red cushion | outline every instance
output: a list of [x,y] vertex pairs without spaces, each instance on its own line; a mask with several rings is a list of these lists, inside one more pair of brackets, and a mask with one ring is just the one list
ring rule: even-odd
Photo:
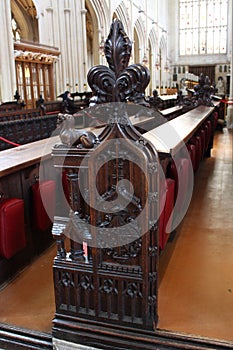
[[35,227],[40,230],[44,231],[50,227],[52,221],[50,220],[53,218],[55,210],[55,181],[51,180],[45,181],[39,181],[32,185],[33,207],[33,218]]
[[173,211],[174,205],[175,184],[175,180],[168,178],[166,180],[166,197],[164,206],[160,217],[159,234],[159,243],[160,249],[164,249],[166,244],[169,237],[169,235],[172,229],[172,218],[171,216]]
[[[183,207],[186,200],[187,193],[189,182],[189,171],[190,161],[185,158],[181,158],[176,161],[177,162],[172,161],[170,169],[169,177],[175,180],[175,202],[176,202],[178,194],[178,190],[179,192],[179,201],[176,205],[176,209],[181,211]],[[176,163],[177,164],[178,170],[177,172]],[[180,184],[180,189],[179,187]]]
[[15,198],[11,198],[9,199],[5,199],[0,202],[0,255],[8,259],[12,257],[26,246],[26,241],[24,219],[24,200]]
[[196,153],[195,164],[194,171],[197,171],[200,162],[202,157],[201,141],[201,137],[196,135],[191,138],[189,142],[191,143],[189,144],[194,144],[196,149]]
[[208,120],[206,121],[204,127],[205,125],[206,137],[206,150],[207,150],[211,139],[212,131],[212,125],[210,120]]
[[62,113],[60,111],[56,110],[57,111],[46,112],[46,115],[50,115]]
[[200,136],[201,142],[201,159],[203,159],[205,150],[205,131],[203,129],[199,129],[196,134],[198,136]]
[[187,147],[190,157],[194,173],[197,169],[196,168],[197,163],[196,156],[196,148],[195,144],[191,144],[191,143],[187,145]]
[[215,131],[218,121],[218,112],[214,112],[214,126],[213,127]]
[[160,249],[163,249],[163,229],[164,225],[165,207],[166,202],[167,186],[167,180],[165,179],[160,179],[160,187],[159,206],[160,213],[159,220],[159,245]]

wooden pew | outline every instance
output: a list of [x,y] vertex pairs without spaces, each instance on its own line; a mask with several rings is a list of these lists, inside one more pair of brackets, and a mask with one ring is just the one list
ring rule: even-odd
[[[69,217],[54,216],[53,235],[57,242],[57,255],[54,264],[56,311],[53,329],[53,336],[71,341],[83,343],[84,333],[86,344],[93,345],[92,338],[99,339],[98,346],[109,348],[121,342],[126,348],[132,341],[136,349],[141,347],[134,338],[135,328],[147,343],[148,349],[155,349],[149,339],[153,336],[157,318],[156,304],[150,302],[153,297],[156,301],[157,279],[148,280],[147,276],[156,275],[156,266],[159,256],[158,218],[159,200],[150,202],[146,216],[142,221],[153,226],[144,230],[144,234],[135,240],[133,232],[127,227],[127,237],[133,240],[122,243],[116,248],[111,240],[111,227],[116,230],[130,222],[135,224],[135,234],[138,226],[143,225],[139,218],[140,225],[134,222],[135,216],[146,204],[145,198],[157,197],[158,169],[161,165],[165,175],[169,173],[173,159],[187,165],[185,172],[180,174],[182,184],[186,183],[186,190],[179,195],[173,226],[181,222],[179,213],[187,209],[191,193],[188,189],[192,181],[193,176],[189,154],[186,147],[190,140],[203,126],[208,119],[212,124],[215,107],[199,106],[191,111],[148,131],[143,134],[135,133],[135,128],[129,121],[125,120],[119,109],[119,117],[115,117],[115,122],[110,121],[102,130],[92,129],[96,136],[96,144],[91,148],[87,148],[81,143],[75,146],[59,143],[52,151],[55,167],[61,173],[65,170],[68,179],[69,203],[71,211]],[[112,201],[115,197],[116,183],[122,179],[128,179],[134,187],[133,195],[125,208],[125,215],[119,205],[126,202],[115,202],[119,207],[113,216],[110,211]],[[105,227],[108,240],[106,247],[102,236]],[[126,330],[130,341],[125,339],[121,332],[122,327]],[[120,192],[128,198],[127,188],[123,185]],[[67,276],[66,285],[62,281],[62,276]],[[144,129],[142,120],[139,129]],[[167,241],[169,234],[164,238]],[[111,340],[107,337],[111,334]]]
[[[163,177],[169,173],[173,159],[178,154],[185,160],[184,147],[208,118],[213,119],[214,107],[199,107],[188,115],[184,115],[162,124],[154,125],[155,118],[144,116],[128,116],[123,106],[108,111],[108,119],[102,127],[81,131],[74,128],[62,127],[60,139],[51,139],[52,154],[59,193],[63,193],[62,200],[58,200],[59,204],[52,231],[57,244],[57,255],[54,261],[54,278],[56,313],[53,322],[53,337],[57,340],[66,341],[109,349],[121,347],[125,349],[153,349],[157,346],[167,348],[173,345],[177,348],[177,341],[174,335],[171,339],[156,329],[158,317],[157,311],[158,295],[159,228],[160,206],[160,174],[158,169],[162,168]],[[22,171],[24,167],[21,163],[13,162],[18,154],[25,151],[24,157],[35,172],[34,165],[38,164],[42,145],[39,140],[37,151],[31,160],[31,143],[13,150],[8,164],[4,161],[2,165],[2,188],[7,188],[9,172],[8,165],[12,171]],[[30,167],[23,176],[28,182],[24,183],[24,194],[28,195],[28,189],[32,182]],[[134,66],[129,69],[142,73],[142,83],[145,83],[147,71],[142,66]],[[63,173],[68,183],[68,197],[62,190]],[[120,23],[116,20],[119,31],[127,45],[127,39]],[[115,102],[119,98],[114,87],[112,94]],[[52,166],[48,162],[43,168],[44,172]],[[142,100],[144,90],[136,92]],[[171,129],[179,137],[173,138],[170,133]],[[45,160],[49,159],[47,151]]]
[[0,115],[0,123],[6,121],[22,120],[25,119],[34,118],[42,115],[40,109],[17,109],[19,110],[15,110],[6,112],[1,112]]
[[[0,191],[3,195],[4,200],[16,198],[24,201],[24,213],[26,240],[26,246],[8,259],[0,255],[0,285],[5,283],[14,276],[25,266],[29,263],[53,242],[51,232],[51,225],[43,231],[36,227],[33,215],[35,206],[32,194],[32,187],[36,182],[39,177],[47,181],[56,180],[56,176],[53,172],[51,156],[51,147],[58,141],[58,137],[54,137],[48,139],[26,144],[21,146],[6,150],[0,152]],[[17,232],[15,232],[16,236],[15,240],[17,240]],[[14,216],[11,220],[14,222]],[[1,229],[0,234],[2,234]]]
[[22,104],[17,102],[18,101],[8,101],[10,102],[5,102],[0,105],[0,113],[4,112],[8,112],[12,111],[19,110],[23,109],[23,105]]
[[[187,146],[196,135],[201,141],[199,162],[211,145],[215,122],[215,108],[209,99],[204,100],[203,89],[198,97],[198,107],[178,117],[155,126],[150,122],[145,128],[143,117],[139,118],[138,125],[130,122],[136,118],[127,114],[124,102],[129,101],[145,105],[145,89],[149,82],[149,74],[146,68],[139,64],[128,66],[130,55],[130,44],[120,21],[114,19],[106,44],[106,49],[115,42],[120,43],[117,47],[118,53],[121,48],[124,55],[124,67],[115,59],[116,67],[112,67],[114,74],[106,85],[104,72],[109,70],[102,66],[93,67],[88,74],[88,81],[96,96],[97,103],[104,103],[108,116],[101,128],[93,129],[91,133],[76,130],[72,118],[68,119],[60,135],[61,142],[52,148],[55,169],[60,172],[61,182],[65,178],[65,207],[69,208],[67,216],[56,215],[52,232],[57,243],[57,255],[54,261],[54,278],[56,311],[53,323],[53,336],[58,341],[66,341],[109,349],[115,348],[134,349],[153,349],[157,346],[168,348],[173,345],[173,340],[163,342],[157,329],[158,281],[158,267],[160,247],[159,235],[161,215],[166,204],[166,186],[169,186],[168,176],[173,176],[175,207],[167,206],[173,213],[171,229],[180,223],[189,203],[192,194],[193,172],[191,159]],[[166,107],[174,107],[174,99],[165,97]],[[106,102],[122,102],[120,105],[109,107]],[[163,242],[164,245],[169,236],[169,231]]]
[[170,120],[177,117],[178,116],[182,114],[183,114],[184,108],[184,106],[176,106],[172,107],[158,111],[162,114],[163,118],[164,117],[168,120]]
[[174,95],[161,95],[159,96],[162,101],[162,105],[160,109],[162,110],[165,109],[170,108],[175,106],[177,101],[177,96],[176,94]]
[[[57,124],[57,114],[41,116],[42,115],[37,115],[37,111],[35,113],[36,116],[32,117],[33,113],[27,114],[25,118],[7,121],[1,122],[0,121],[1,135],[5,139],[16,143],[21,145],[46,138],[47,138],[56,130]],[[0,140],[0,150],[8,149],[12,147],[12,145],[7,143]]]
[[[91,92],[76,92],[78,93],[73,93],[72,95],[74,98],[74,104],[77,109],[77,110],[82,109],[88,107],[89,103],[89,100],[92,94]],[[64,104],[64,103],[60,98],[59,100],[49,101],[45,101],[44,104],[45,109],[47,116],[48,114],[59,113],[65,113]]]

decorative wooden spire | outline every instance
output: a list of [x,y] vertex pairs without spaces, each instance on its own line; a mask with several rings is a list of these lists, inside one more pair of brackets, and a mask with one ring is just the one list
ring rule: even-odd
[[109,67],[109,68],[103,65],[93,66],[90,70],[87,77],[89,86],[90,86],[96,97],[97,103],[116,102],[124,102],[131,101],[140,104],[146,105],[145,98],[145,90],[150,80],[150,74],[148,68],[141,64],[133,64],[128,66],[132,49],[132,44],[124,30],[122,22],[117,19],[114,19],[111,26],[109,34],[104,46],[104,51]]

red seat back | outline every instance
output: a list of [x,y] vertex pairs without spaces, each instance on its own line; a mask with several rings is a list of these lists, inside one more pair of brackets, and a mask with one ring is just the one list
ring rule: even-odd
[[167,178],[166,181],[166,196],[164,206],[160,216],[159,231],[159,245],[160,249],[164,249],[172,229],[172,213],[174,206],[175,185],[175,181],[173,179]]
[[[32,185],[33,212],[33,216],[34,224],[35,228],[40,229],[38,230],[44,231],[50,227],[51,223],[51,219],[54,215],[55,209],[55,181],[51,180],[45,181],[39,181]],[[48,208],[49,210],[49,216],[48,213]]]
[[9,259],[14,256],[17,252],[21,251],[26,245],[25,225],[24,216],[24,200],[15,198],[11,198],[9,199],[5,199],[0,201],[0,255],[5,258]]

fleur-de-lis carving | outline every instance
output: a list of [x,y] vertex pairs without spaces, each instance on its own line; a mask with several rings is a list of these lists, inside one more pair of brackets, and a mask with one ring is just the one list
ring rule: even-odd
[[116,102],[121,102],[132,101],[139,104],[147,104],[144,97],[145,90],[150,80],[150,74],[148,68],[141,64],[133,64],[128,66],[132,48],[132,44],[124,30],[122,22],[117,19],[114,19],[111,26],[109,34],[104,46],[104,51],[109,67],[102,65],[95,66],[90,69],[87,77],[88,83],[95,95],[97,103]]

